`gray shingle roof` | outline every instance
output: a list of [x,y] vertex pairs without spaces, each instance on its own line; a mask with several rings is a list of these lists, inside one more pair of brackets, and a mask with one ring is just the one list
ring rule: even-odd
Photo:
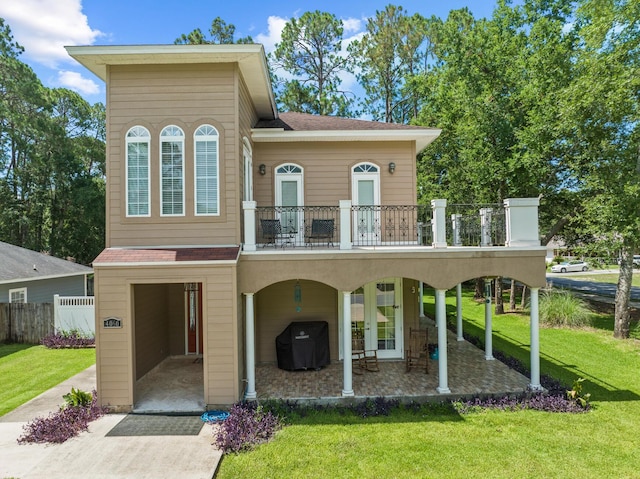
[[0,241],[0,282],[6,283],[16,280],[28,280],[37,279],[45,277],[66,276],[86,274],[93,272],[92,268],[65,260],[16,246]]
[[387,130],[430,130],[433,128],[401,124],[362,120],[329,116],[312,115],[304,113],[292,112],[279,113],[279,118],[272,120],[262,120],[257,123],[255,128],[282,128],[287,131],[329,131],[333,130],[348,131]]

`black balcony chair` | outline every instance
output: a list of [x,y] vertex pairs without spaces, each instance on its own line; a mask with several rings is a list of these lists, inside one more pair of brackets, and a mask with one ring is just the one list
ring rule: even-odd
[[281,224],[279,219],[260,219],[262,234],[264,241],[263,248],[271,244],[276,248],[280,242],[280,246],[284,248],[285,245],[288,241],[290,235],[282,232]]
[[334,230],[334,219],[313,219],[310,233],[305,238],[307,246],[313,247],[314,242],[322,242],[326,241],[327,247],[334,246],[333,242]]

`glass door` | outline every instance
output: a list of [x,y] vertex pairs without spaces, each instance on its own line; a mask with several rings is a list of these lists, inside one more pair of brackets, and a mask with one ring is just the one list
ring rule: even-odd
[[380,240],[380,214],[378,209],[380,204],[379,185],[379,170],[377,166],[367,163],[355,166],[352,173],[352,202],[354,206],[354,243],[363,245],[370,244],[377,244]]
[[287,235],[292,240],[298,244],[302,242],[304,231],[304,220],[302,212],[303,200],[303,176],[301,167],[295,165],[290,164],[279,167],[276,171],[276,206],[280,207],[278,217],[280,221],[283,235]]

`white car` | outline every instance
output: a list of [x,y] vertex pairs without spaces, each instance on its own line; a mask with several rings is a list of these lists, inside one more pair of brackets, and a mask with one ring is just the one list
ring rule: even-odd
[[576,260],[571,260],[573,261],[564,262],[552,266],[551,272],[557,273],[574,272],[581,271],[585,271],[589,270],[587,262]]

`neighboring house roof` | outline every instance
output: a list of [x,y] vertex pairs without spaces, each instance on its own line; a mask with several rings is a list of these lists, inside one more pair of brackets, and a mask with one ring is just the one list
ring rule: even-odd
[[107,81],[107,65],[183,64],[237,63],[247,86],[257,112],[261,118],[277,118],[277,111],[272,89],[264,48],[261,44],[227,44],[223,45],[207,44],[205,45],[133,45],[99,46],[66,46],[65,48],[70,55],[101,79]]
[[93,266],[114,266],[124,264],[128,265],[137,264],[150,264],[184,262],[201,262],[205,261],[228,262],[236,262],[238,257],[240,248],[235,246],[234,247],[186,248],[131,249],[119,248],[108,248],[102,251],[98,257],[93,261]]
[[89,274],[94,270],[86,266],[20,247],[3,242],[0,242],[0,283],[9,283],[30,281],[51,278]]
[[409,125],[362,120],[329,116],[323,116],[292,112],[280,113],[277,119],[259,121],[252,130],[252,139],[257,142],[331,141],[415,141],[418,153],[440,135],[441,129]]

